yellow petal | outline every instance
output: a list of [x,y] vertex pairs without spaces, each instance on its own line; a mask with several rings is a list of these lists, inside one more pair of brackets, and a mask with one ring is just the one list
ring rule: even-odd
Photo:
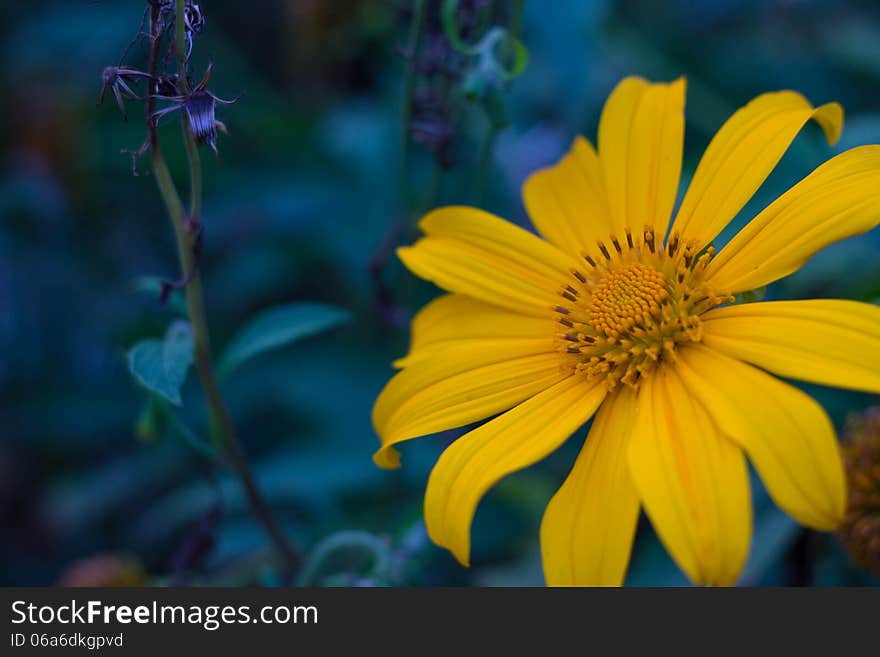
[[870,230],[880,222],[880,145],[857,147],[833,158],[818,168],[763,211],[726,245],[710,264],[706,275],[711,284],[721,290],[732,293],[758,288],[794,272],[819,250],[836,241]]
[[597,241],[602,240],[606,242],[613,232],[599,160],[593,147],[585,138],[578,136],[574,141],[569,152],[555,165],[535,172],[524,183],[522,192],[524,204],[535,227],[549,241],[578,258],[584,253],[595,251]]
[[559,326],[550,319],[527,316],[502,309],[463,295],[447,294],[439,297],[424,307],[413,319],[411,328],[412,336],[409,354],[404,358],[395,361],[394,365],[399,368],[406,367],[432,354],[438,349],[455,342],[490,339],[502,341],[521,339],[544,338],[559,331]]
[[678,367],[688,387],[710,413],[725,436],[742,446],[777,505],[801,523],[820,530],[833,530],[843,517],[846,503],[845,479],[837,442],[829,419],[820,406],[805,393],[755,368],[702,346],[697,345],[680,351]]
[[534,316],[547,317],[559,300],[559,292],[571,279],[571,271],[579,264],[568,255],[531,233],[488,213],[473,208],[453,206],[434,210],[423,218],[419,225],[427,235],[413,246],[399,249],[398,254],[408,268],[416,274],[451,292],[458,292],[495,305]]
[[618,586],[622,584],[626,571],[639,512],[639,499],[629,473],[626,454],[636,409],[636,394],[630,387],[623,387],[607,398],[599,410],[573,469],[546,509],[541,526],[541,548],[545,579],[549,586]]
[[721,308],[706,313],[703,317],[703,340],[706,345],[731,357],[744,360],[782,376],[830,386],[880,393],[880,307],[848,300],[799,300],[752,303]]
[[630,470],[644,508],[666,549],[692,581],[699,584],[730,585],[736,581],[748,553],[751,530],[751,504],[746,464],[741,449],[721,435],[705,409],[696,401],[671,365],[658,370],[642,383],[639,394],[639,409],[628,451]]
[[478,503],[487,490],[502,477],[537,462],[553,451],[589,419],[604,397],[606,389],[602,383],[589,382],[581,375],[572,375],[549,389],[463,436],[446,449],[431,473],[425,497],[425,519],[429,535],[435,543],[450,550],[463,565],[468,565],[470,548],[470,526]]
[[838,103],[830,103],[814,109],[804,97],[792,90],[760,95],[735,113],[722,127],[710,143],[698,166],[673,225],[673,233],[678,232],[684,241],[695,240],[702,246],[713,240],[748,201],[774,168],[798,133],[811,118],[821,125],[830,144],[836,142],[842,128],[843,110]]
[[378,466],[391,468],[399,466],[399,455],[390,447],[404,440],[460,426],[497,414],[546,389],[568,375],[563,369],[551,338],[499,342],[491,339],[452,344],[438,349],[430,356],[394,376],[379,395],[373,410],[373,425],[382,441],[382,447],[373,457]]
[[685,79],[681,78],[669,84],[650,84],[641,78],[631,77],[622,80],[609,97],[600,117],[598,147],[615,235],[622,236],[626,227],[635,235],[641,235],[645,225],[653,227],[660,240],[666,231],[676,197],[681,168],[684,128]]

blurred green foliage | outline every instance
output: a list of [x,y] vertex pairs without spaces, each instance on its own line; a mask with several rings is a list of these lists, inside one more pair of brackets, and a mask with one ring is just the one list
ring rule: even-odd
[[[220,138],[218,159],[204,153],[205,185],[203,272],[215,352],[229,346],[240,327],[265,309],[304,300],[346,308],[353,318],[347,325],[271,352],[242,366],[224,387],[261,486],[294,542],[310,558],[309,583],[361,585],[541,584],[537,531],[544,505],[569,469],[583,432],[547,461],[501,483],[481,505],[474,527],[474,566],[466,571],[427,541],[421,521],[421,501],[429,468],[456,431],[405,445],[402,471],[379,472],[369,458],[378,443],[369,422],[371,405],[407,345],[406,318],[437,292],[403,271],[387,247],[416,235],[399,180],[401,103],[405,63],[399,56],[410,17],[405,0],[278,0],[247,5],[231,0],[202,0],[208,30],[198,43],[195,71],[215,60],[212,89],[224,98],[244,93],[238,104],[219,110],[230,134]],[[195,376],[182,384],[180,413],[169,418],[127,373],[126,350],[142,339],[158,339],[180,314],[179,303],[158,304],[156,283],[136,284],[140,277],[177,278],[173,239],[145,160],[134,177],[123,149],[137,149],[144,139],[135,105],[124,123],[112,102],[96,108],[102,68],[116,61],[138,28],[143,0],[48,0],[0,6],[0,120],[0,440],[0,511],[3,584],[52,584],[76,561],[100,553],[136,555],[154,582],[278,583],[263,533],[249,514],[237,484],[193,446],[205,420]],[[490,141],[486,208],[527,226],[518,190],[527,173],[556,159],[579,131],[593,138],[602,102],[619,78],[633,72],[657,79],[688,78],[685,184],[714,131],[732,111],[762,91],[793,87],[818,103],[839,99],[848,113],[841,143],[829,150],[814,127],[808,128],[722,240],[785,188],[835,152],[880,139],[880,8],[874,3],[816,1],[595,2],[527,0],[520,35],[529,64],[502,95],[510,125]],[[834,537],[804,532],[775,509],[755,479],[755,536],[744,584],[860,584],[870,580],[849,566]],[[794,276],[768,289],[767,298],[838,297],[880,300],[880,231],[828,248]],[[465,108],[455,121],[453,158],[440,179],[438,203],[474,203],[481,193],[475,179],[488,126],[483,113]],[[686,583],[643,521],[628,582],[672,586]],[[872,402],[869,396],[810,387],[837,422]],[[174,119],[160,128],[172,171],[184,181],[186,163]],[[426,189],[433,155],[425,148],[413,145],[413,186]],[[496,1],[488,18],[504,25],[511,3]],[[429,4],[439,22],[439,2]]]

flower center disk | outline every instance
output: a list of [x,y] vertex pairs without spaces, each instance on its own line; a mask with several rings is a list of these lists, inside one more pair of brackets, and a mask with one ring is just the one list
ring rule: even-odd
[[590,322],[597,331],[611,338],[616,338],[628,333],[636,324],[648,325],[661,314],[661,304],[669,297],[664,274],[635,262],[617,271],[610,272],[603,277],[592,294],[589,310]]
[[620,382],[635,387],[663,361],[674,361],[677,347],[683,343],[701,341],[700,314],[730,300],[728,296],[713,292],[704,282],[704,272],[714,253],[711,248],[699,255],[695,244],[681,245],[675,235],[665,247],[655,243],[653,233],[647,228],[641,241],[627,234],[626,247],[612,237],[613,250],[598,242],[596,254],[584,254],[585,269],[572,272],[573,280],[559,292],[563,300],[555,309],[564,331],[560,336],[560,350],[564,355],[566,365],[589,377],[604,377],[611,389]]

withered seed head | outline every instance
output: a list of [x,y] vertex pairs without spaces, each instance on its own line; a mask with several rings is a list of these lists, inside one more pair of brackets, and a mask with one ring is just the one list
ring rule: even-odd
[[848,496],[848,507],[846,517],[839,530],[839,535],[852,561],[876,576],[880,576],[880,407],[871,407],[862,414],[851,417],[846,430],[842,447],[847,476]]
[[186,4],[184,11],[186,29],[194,35],[199,35],[204,31],[206,23],[204,17],[198,4],[191,1]]
[[135,80],[139,78],[150,78],[149,74],[132,68],[117,66],[109,66],[104,69],[102,73],[102,85],[98,103],[99,105],[103,103],[107,90],[111,90],[121,113],[126,120],[127,118],[127,112],[125,107],[124,100],[143,100],[143,98],[137,95],[127,83],[126,78],[130,80]]
[[215,112],[215,100],[211,93],[206,91],[195,91],[182,106],[188,122],[189,130],[198,143],[207,143],[216,153],[216,142],[217,136]]
[[[159,92],[155,97],[160,100],[169,101],[172,105],[159,110],[153,114],[153,119],[157,120],[167,114],[182,109],[190,132],[198,143],[209,145],[216,154],[217,131],[226,132],[225,125],[216,119],[216,104],[234,104],[239,99],[226,100],[219,98],[206,88],[213,72],[213,62],[210,62],[200,83],[187,94],[179,95],[165,95]],[[177,81],[170,79],[165,80],[167,87],[177,88]]]

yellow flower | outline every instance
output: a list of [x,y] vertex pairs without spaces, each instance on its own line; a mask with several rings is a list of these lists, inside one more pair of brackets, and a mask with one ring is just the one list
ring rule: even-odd
[[599,122],[598,151],[580,137],[557,165],[533,174],[523,186],[524,204],[542,238],[473,207],[445,207],[429,213],[420,224],[426,236],[398,253],[409,270],[451,292],[426,306],[413,321],[411,350],[376,402],[373,419],[383,445],[373,458],[382,468],[399,466],[395,443],[502,414],[456,440],[441,456],[429,479],[424,514],[431,539],[468,565],[471,521],[480,498],[500,478],[544,458],[597,413],[570,475],[548,505],[540,529],[545,580],[551,585],[619,585],[624,579],[640,507],[644,509],[669,553],[694,583],[734,584],[750,549],[751,507],[746,455],[778,506],[804,525],[827,531],[839,525],[847,503],[839,448],[827,415],[812,398],[766,372],[820,384],[880,393],[880,308],[844,300],[779,301],[730,305],[735,294],[762,287],[795,271],[824,245],[872,229],[880,220],[880,146],[859,146],[827,161],[760,213],[716,255],[710,244],[750,199],[809,119],[817,121],[832,144],[842,130],[843,110],[836,102],[815,108],[794,91],[763,94],[735,113],[709,144],[669,230],[682,161],[685,80],[662,85],[628,77],[610,95]]

